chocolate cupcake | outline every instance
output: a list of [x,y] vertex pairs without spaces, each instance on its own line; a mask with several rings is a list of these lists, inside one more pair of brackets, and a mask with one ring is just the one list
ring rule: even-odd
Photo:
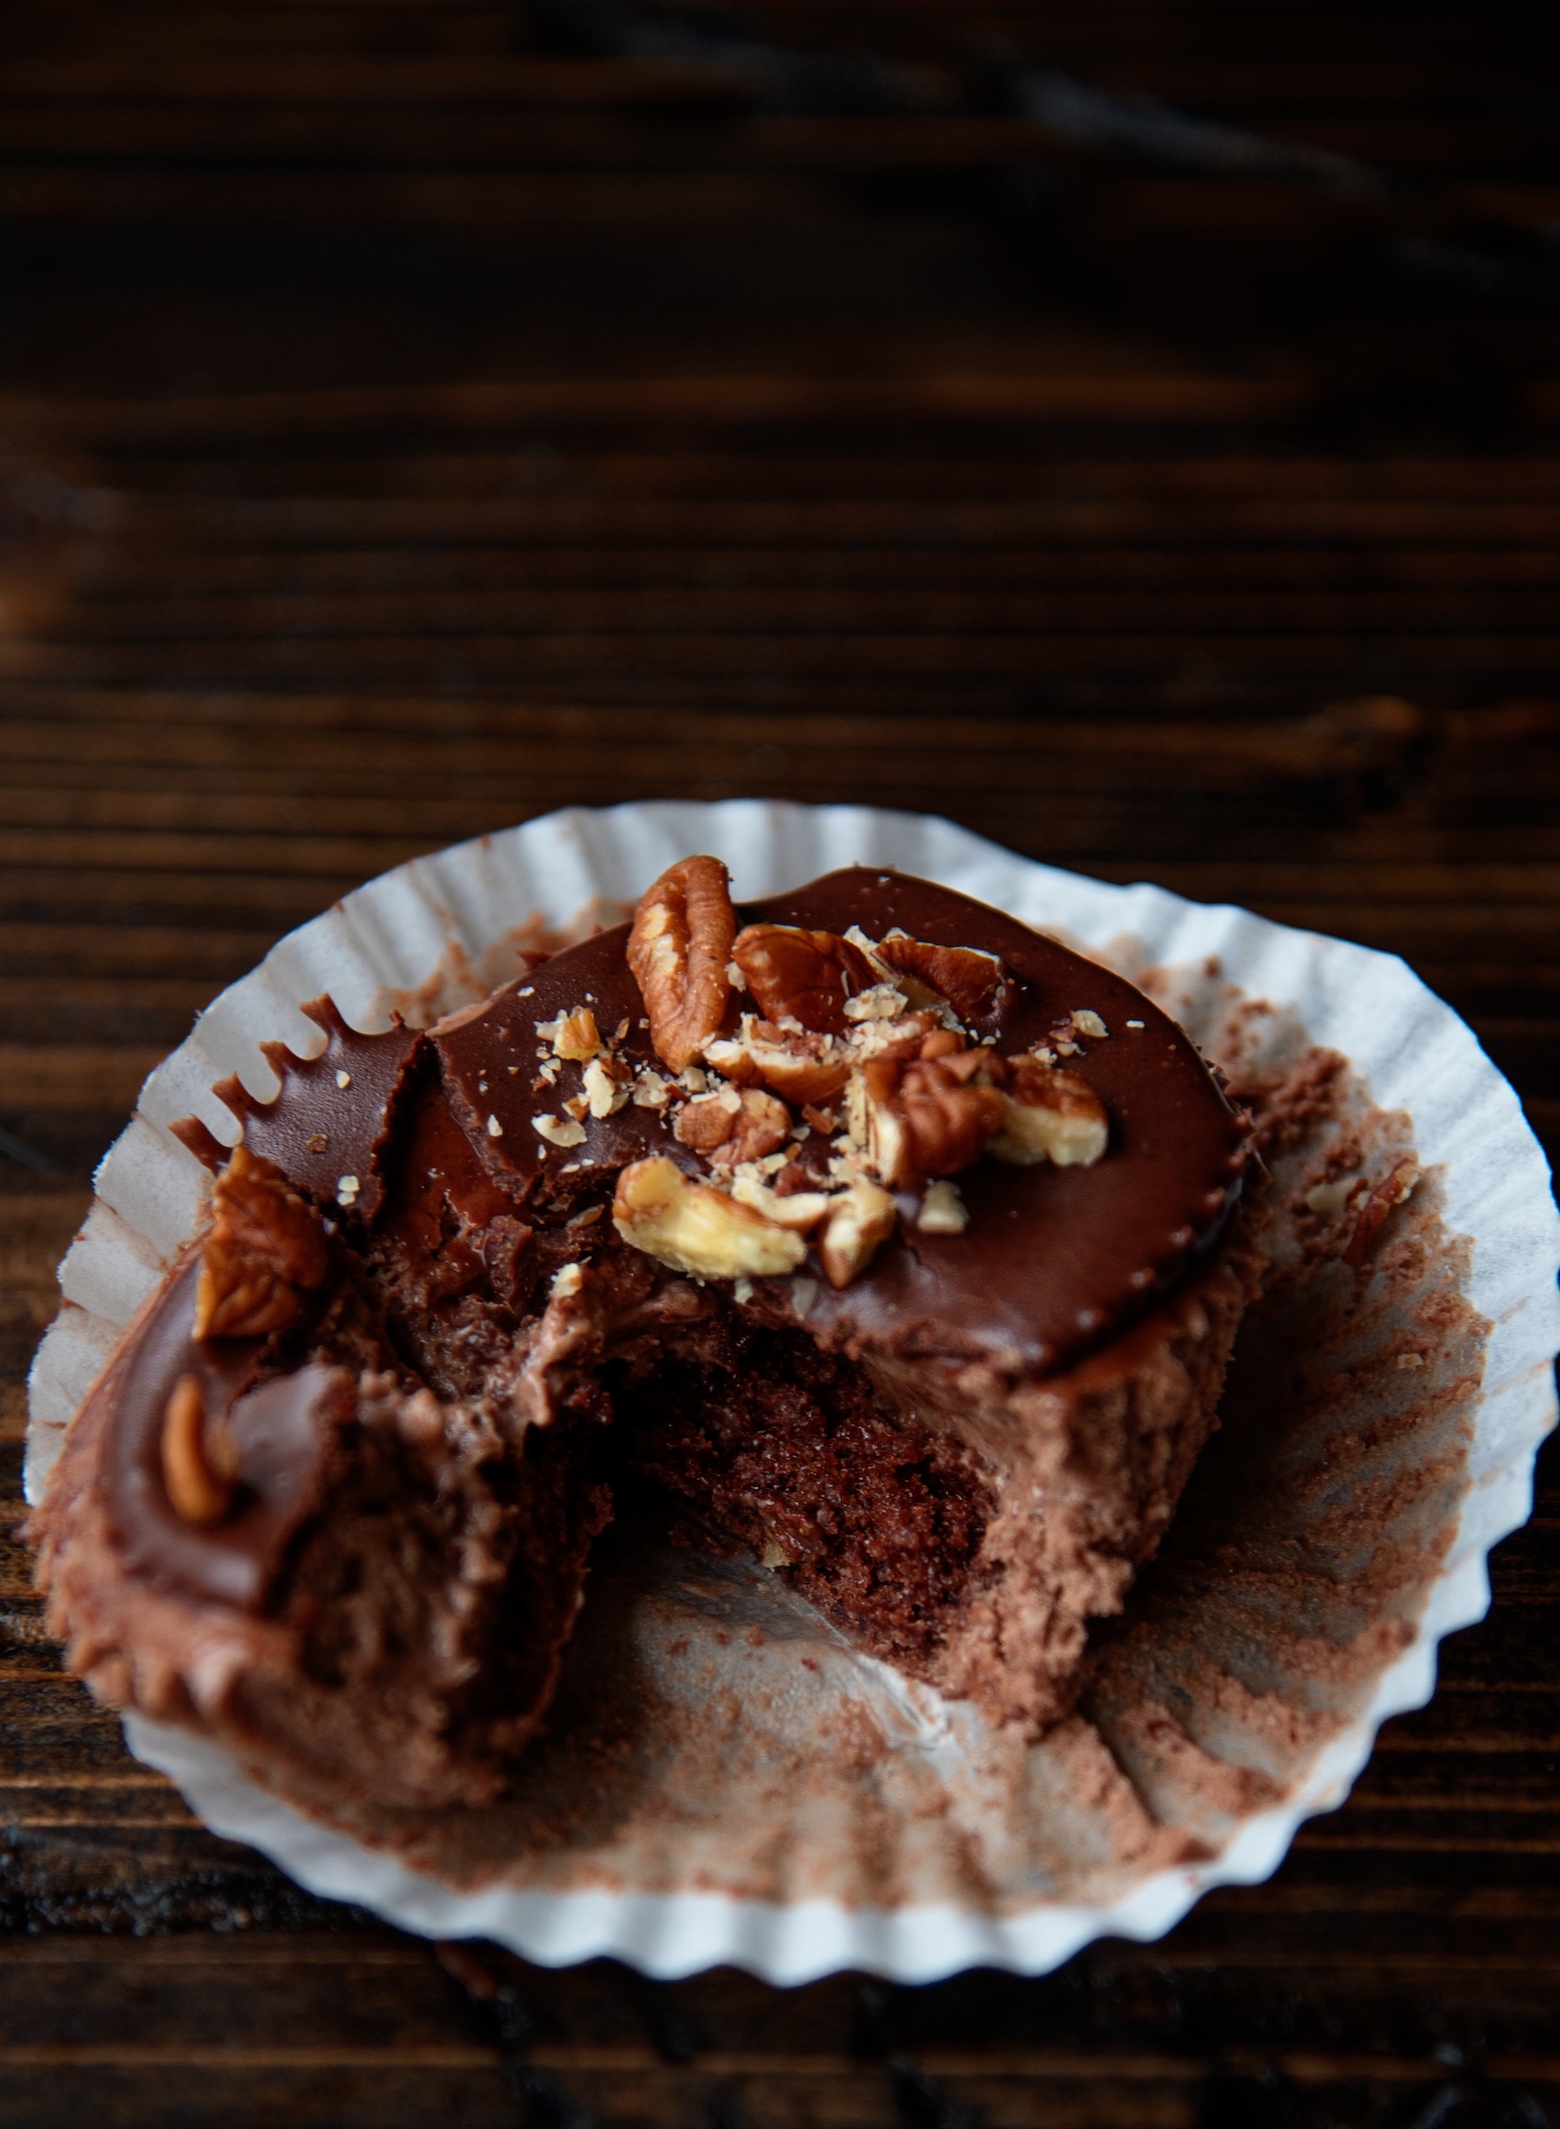
[[1255,1171],[1245,1124],[1180,1029],[1125,981],[980,903],[904,875],[853,868],[739,913],[714,858],[672,866],[625,924],[580,943],[427,1032],[356,1033],[321,999],[325,1050],[309,1061],[272,1046],[281,1092],[259,1104],[234,1080],[218,1089],[243,1127],[232,1156],[196,1123],[181,1135],[218,1172],[210,1221],[130,1327],[73,1425],[34,1527],[52,1624],[101,1698],[206,1729],[292,1788],[413,1805],[490,1799],[547,1710],[600,1528],[628,1495],[689,1543],[752,1555],[865,1651],[1033,1733],[1069,1709],[1090,1619],[1114,1611],[1159,1540],[1214,1418],[1225,1365],[1259,1269],[1241,1210]]

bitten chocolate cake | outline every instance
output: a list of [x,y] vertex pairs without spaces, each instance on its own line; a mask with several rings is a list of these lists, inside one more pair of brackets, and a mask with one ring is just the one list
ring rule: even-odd
[[491,1799],[549,1705],[598,1532],[630,1490],[684,1541],[751,1555],[806,1596],[861,1648],[1031,1731],[1067,1712],[1090,1617],[1112,1612],[1161,1535],[1208,1432],[1236,1328],[1259,1274],[1238,1210],[1254,1165],[1245,1126],[1183,1033],[1127,982],[995,911],[922,880],[856,868],[739,913],[718,860],[688,858],[654,883],[630,924],[600,933],[426,1032],[356,1033],[323,998],[309,1009],[326,1041],[313,1060],[269,1046],[281,1092],[262,1104],[231,1080],[218,1089],[243,1129],[232,1154],[193,1121],[179,1135],[217,1174],[209,1223],[133,1323],[75,1421],[34,1527],[52,1624],[100,1698],[203,1727],[294,1789],[414,1805]]

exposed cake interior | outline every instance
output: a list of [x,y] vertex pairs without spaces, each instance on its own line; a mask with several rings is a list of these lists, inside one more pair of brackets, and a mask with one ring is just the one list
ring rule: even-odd
[[876,1656],[923,1666],[961,1608],[994,1498],[994,1485],[970,1451],[947,1433],[930,1431],[895,1413],[858,1363],[821,1351],[800,1333],[755,1328],[731,1312],[696,1341],[651,1347],[607,1370],[625,1460],[684,1507],[688,1525],[719,1548],[747,1553],[775,1570]]

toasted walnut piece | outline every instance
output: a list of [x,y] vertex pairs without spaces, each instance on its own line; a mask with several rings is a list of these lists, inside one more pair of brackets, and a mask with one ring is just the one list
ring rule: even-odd
[[1093,1165],[1106,1151],[1109,1133],[1108,1113],[1092,1087],[1075,1073],[1046,1067],[1033,1058],[1008,1059],[1008,1091],[1003,1097],[1004,1111],[1001,1130],[991,1141],[990,1152],[1008,1162],[1022,1166],[1048,1160],[1059,1166]]
[[736,926],[725,865],[712,856],[695,856],[672,866],[649,888],[637,907],[626,951],[627,961],[644,998],[654,1050],[673,1072],[683,1072],[722,1026],[731,994],[727,973]]
[[847,999],[875,983],[877,974],[859,948],[831,933],[765,923],[748,926],[738,936],[731,952],[761,1013],[773,1022],[790,1018],[814,1033],[838,1036],[845,1031]]
[[305,1295],[323,1286],[331,1267],[328,1246],[318,1212],[290,1186],[281,1168],[238,1145],[214,1186],[211,1230],[205,1244],[197,1283],[194,1334],[197,1338],[261,1336],[290,1328],[304,1316]]
[[593,1010],[587,1005],[558,1020],[552,1048],[558,1057],[567,1061],[584,1062],[596,1056],[602,1044]]
[[999,1015],[1017,988],[999,957],[973,948],[938,946],[894,931],[874,946],[874,958],[896,977],[910,980],[904,985],[915,1004],[926,1002],[914,993],[913,985],[946,1002],[959,1019],[973,1025]]
[[954,1175],[980,1158],[991,1135],[1003,1126],[1005,1099],[998,1088],[974,1082],[974,1074],[988,1062],[981,1051],[963,1051],[947,1057],[904,1063],[891,1059],[872,1059],[852,1078],[850,1132],[872,1168],[892,1188],[910,1188],[929,1177]]
[[893,1231],[896,1218],[896,1204],[888,1192],[862,1177],[831,1200],[831,1208],[817,1238],[817,1255],[830,1285],[842,1289],[863,1272],[879,1247]]
[[165,1489],[175,1512],[186,1522],[200,1527],[220,1521],[231,1507],[237,1478],[236,1458],[225,1434],[209,1442],[202,1386],[197,1376],[188,1373],[179,1379],[165,1409],[160,1441],[160,1456]]
[[655,1157],[630,1164],[619,1175],[613,1207],[613,1222],[622,1240],[677,1270],[700,1278],[777,1277],[796,1269],[806,1256],[806,1243],[802,1234],[775,1224],[759,1212],[716,1189],[691,1179],[667,1157]]

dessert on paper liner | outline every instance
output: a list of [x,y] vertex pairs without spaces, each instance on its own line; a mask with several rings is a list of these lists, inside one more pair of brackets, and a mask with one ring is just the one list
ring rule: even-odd
[[[724,860],[739,903],[786,894],[845,865],[895,870],[965,894],[1123,974],[1182,1025],[1249,1114],[1268,1182],[1248,1216],[1266,1269],[1239,1333],[1219,1415],[1161,1544],[1114,1616],[1095,1620],[1069,1711],[1048,1725],[999,1720],[989,1692],[959,1699],[871,1654],[760,1563],[652,1541],[603,1544],[549,1709],[496,1801],[351,1802],[302,1792],[308,1815],[195,1730],[127,1715],[131,1749],[172,1776],[209,1827],[256,1845],[305,1885],[435,1936],[484,1935],[546,1963],[611,1953],[665,1976],[730,1962],[782,1982],[851,1967],[918,1981],[980,1963],[1043,1972],[1098,1935],[1157,1936],[1209,1885],[1268,1876],[1305,1815],[1340,1803],[1384,1718],[1429,1697],[1439,1636],[1484,1614],[1488,1548],[1529,1513],[1534,1450],[1553,1422],[1557,1231],[1545,1164],[1511,1092],[1462,1023],[1395,959],[1142,887],[1118,889],[1028,862],[938,820],[863,809],[732,802],[566,812],[397,868],[292,935],[215,1003],[145,1087],[133,1122],[102,1164],[94,1210],[60,1271],[66,1302],[34,1365],[27,1490],[38,1501],[65,1431],[121,1335],[208,1218],[211,1178],[168,1128],[193,1115],[230,1146],[239,1121],[211,1090],[232,1073],[259,1104],[278,1086],[261,1044],[317,1055],[322,1028],[301,1009],[327,993],[350,1030],[427,1025],[477,1003],[548,951],[620,919],[653,880],[696,851]],[[773,1176],[740,1162],[721,1186],[774,1213]],[[618,1211],[658,1234],[654,1188]],[[960,1206],[958,1177],[925,1192],[939,1219]],[[1023,1094],[994,1064],[993,1110]]]

